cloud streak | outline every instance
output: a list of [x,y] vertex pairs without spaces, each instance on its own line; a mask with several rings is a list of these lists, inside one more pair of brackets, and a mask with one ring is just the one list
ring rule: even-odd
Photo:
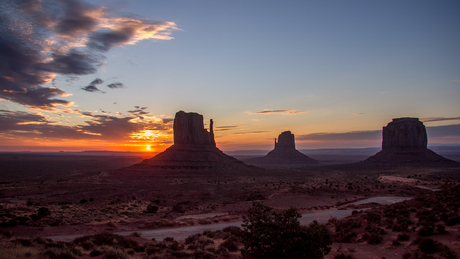
[[250,115],[266,115],[275,114],[288,115],[292,115],[296,114],[305,113],[304,111],[299,111],[287,109],[279,110],[267,109],[262,110],[264,111],[254,112],[245,112],[248,113]]
[[[117,46],[122,46],[128,44],[135,44],[139,41],[148,39],[163,40],[171,40],[171,32],[178,29],[174,22],[159,22],[133,17],[115,17],[105,8],[98,6],[91,5],[81,0],[24,0],[22,1],[4,1],[0,10],[0,98],[23,105],[51,110],[57,106],[69,106],[71,102],[61,98],[69,95],[60,88],[44,86],[58,75],[78,76],[92,74],[96,72],[98,68],[104,64],[105,58],[104,53]],[[93,92],[98,91],[96,85],[88,85],[84,90]],[[108,88],[122,88],[122,83],[109,84]]]
[[100,92],[105,93],[98,89],[96,85],[102,84],[103,82],[104,81],[99,78],[93,80],[89,85],[81,88],[81,89],[86,91],[89,92]]
[[443,121],[460,120],[460,117],[428,117],[430,118],[425,118],[419,119],[423,122],[430,122]]

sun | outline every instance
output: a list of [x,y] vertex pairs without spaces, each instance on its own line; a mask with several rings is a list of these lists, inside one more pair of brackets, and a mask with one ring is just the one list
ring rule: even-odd
[[151,145],[147,145],[146,148],[147,151],[150,151],[151,149]]

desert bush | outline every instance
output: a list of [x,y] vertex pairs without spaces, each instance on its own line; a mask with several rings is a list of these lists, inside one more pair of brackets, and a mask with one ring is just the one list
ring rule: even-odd
[[41,258],[37,255],[37,251],[33,248],[18,246],[14,245],[16,246],[2,247],[0,250],[0,259],[18,259],[37,258]]
[[166,237],[165,236],[164,241],[174,241],[174,237]]
[[230,251],[235,252],[233,251],[238,251],[238,238],[232,236],[222,243],[221,243],[219,247],[223,247]]
[[48,208],[44,207],[42,207],[38,209],[37,214],[38,218],[42,218],[51,214],[51,212]]
[[31,240],[29,239],[23,239],[19,238],[14,240],[11,242],[18,244],[22,245],[20,246],[28,247],[32,247],[33,245]]
[[369,235],[367,239],[368,243],[369,244],[373,245],[376,244],[380,244],[382,242],[383,238],[382,236],[376,233],[371,233],[373,234]]
[[330,252],[332,241],[332,237],[326,228],[320,225],[315,221],[308,226],[301,226],[298,220],[302,215],[294,208],[287,209],[280,212],[276,212],[271,208],[255,201],[252,206],[248,211],[247,217],[244,217],[242,226],[244,233],[242,240],[244,247],[242,250],[243,255],[255,258],[321,258],[326,254]]
[[190,244],[195,242],[201,235],[202,234],[197,234],[190,236],[185,239],[185,244]]
[[394,239],[392,242],[392,245],[395,246],[400,246],[401,244],[398,239]]
[[418,235],[421,236],[429,236],[434,234],[434,227],[430,225],[425,225],[421,227],[418,231]]
[[440,224],[438,224],[437,226],[436,224],[436,229],[439,234],[445,234],[448,232],[445,230],[445,226]]
[[124,259],[128,258],[127,254],[122,250],[113,248],[110,248],[105,251],[104,252],[103,259]]
[[410,239],[410,235],[406,233],[403,233],[398,235],[398,240],[401,241],[408,241]]
[[68,249],[63,249],[54,247],[46,250],[44,253],[45,258],[50,259],[74,259],[76,258],[74,254]]
[[149,244],[145,249],[145,253],[148,255],[152,255],[160,252],[166,248],[166,245],[162,244]]
[[99,246],[104,245],[110,246],[116,248],[131,248],[135,249],[139,246],[137,242],[128,238],[118,235],[106,233],[99,233],[101,234],[89,235],[74,239],[73,243],[80,246],[84,243],[85,243],[89,242]]
[[222,231],[226,233],[229,233],[237,237],[241,237],[244,233],[244,231],[240,228],[236,226],[227,226],[229,227],[225,227]]
[[379,223],[381,219],[381,217],[379,213],[375,212],[370,212],[366,214],[366,218],[368,222],[375,223]]
[[159,207],[151,203],[147,206],[147,207],[145,211],[143,212],[146,213],[157,213],[159,209]]

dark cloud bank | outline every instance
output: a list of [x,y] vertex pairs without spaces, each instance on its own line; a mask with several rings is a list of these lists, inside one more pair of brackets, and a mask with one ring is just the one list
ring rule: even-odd
[[[60,98],[67,95],[62,89],[55,87],[49,87],[43,86],[57,75],[76,76],[92,74],[102,65],[105,59],[104,53],[108,51],[115,46],[134,43],[143,39],[170,39],[169,32],[176,29],[175,24],[171,22],[156,22],[129,17],[112,17],[104,8],[91,5],[80,0],[6,0],[1,2],[0,15],[0,98],[24,105],[46,109],[52,109],[57,105],[68,105],[72,102]],[[81,89],[86,91],[95,92],[101,91],[96,87],[97,81]],[[122,83],[114,83],[107,85],[111,89],[124,87]]]
[[154,123],[150,121],[133,121],[137,116],[118,117],[107,115],[95,115],[90,112],[80,112],[80,114],[89,118],[85,125],[67,126],[58,124],[41,115],[18,111],[14,111],[0,110],[0,133],[6,134],[17,137],[26,136],[39,136],[42,138],[67,139],[95,139],[113,141],[117,141],[127,140],[132,133],[147,129],[152,130],[162,130],[166,131],[172,128],[171,119],[165,119],[159,123]]

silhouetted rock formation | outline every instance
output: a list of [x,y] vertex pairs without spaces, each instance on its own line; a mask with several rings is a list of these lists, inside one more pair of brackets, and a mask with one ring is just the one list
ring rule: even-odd
[[421,121],[417,118],[397,118],[392,120],[392,122],[388,123],[386,127],[383,127],[382,135],[383,135],[382,145],[382,149],[391,148],[427,148],[427,136],[425,127]]
[[281,133],[278,137],[278,143],[275,138],[275,146],[274,150],[270,151],[266,156],[260,158],[256,158],[244,160],[246,163],[253,164],[310,164],[308,165],[318,164],[318,161],[311,158],[302,153],[295,149],[295,139],[294,135],[290,131],[286,131]]
[[175,116],[173,128],[174,132],[174,145],[180,145],[191,146],[195,145],[212,146],[217,146],[214,139],[213,128],[213,122],[211,118],[210,123],[210,132],[204,129],[203,116],[197,113],[186,113],[183,111],[178,111]]
[[427,138],[426,129],[422,122],[417,118],[395,118],[383,128],[382,134],[383,138],[382,143],[382,150],[375,155],[370,157],[361,163],[376,165],[385,167],[402,166],[422,166],[459,165],[459,163],[445,158],[439,155],[427,148]]
[[204,127],[203,120],[203,116],[197,113],[188,113],[181,111],[176,113],[173,126],[174,132],[174,144],[163,152],[153,157],[131,167],[129,169],[152,171],[243,171],[259,169],[255,167],[247,165],[233,157],[226,155],[216,147],[213,131],[213,121],[210,119],[210,131],[208,132]]

